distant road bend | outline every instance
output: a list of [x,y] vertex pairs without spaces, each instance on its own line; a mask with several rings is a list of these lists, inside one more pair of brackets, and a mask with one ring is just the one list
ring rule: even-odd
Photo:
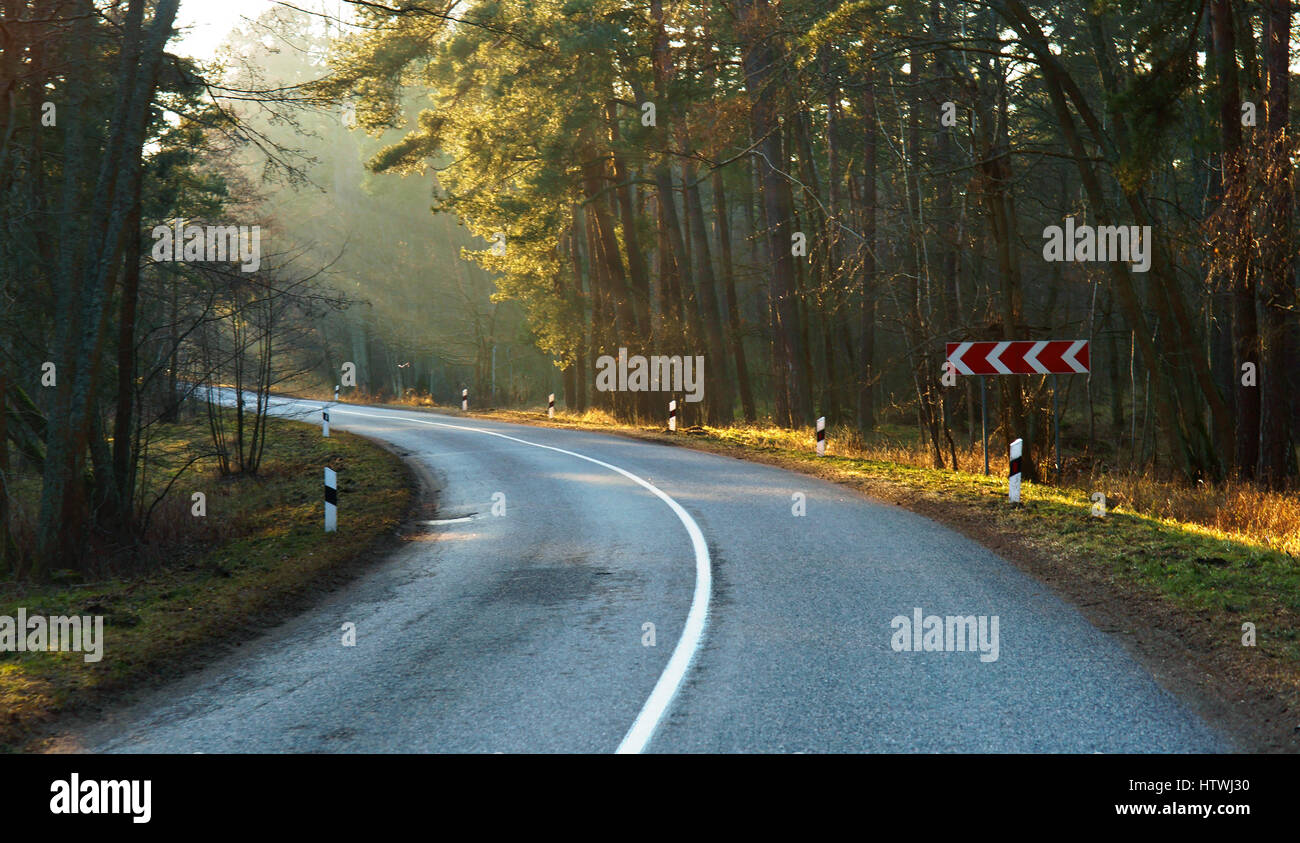
[[[332,426],[391,443],[438,480],[440,512],[426,530],[319,605],[201,670],[112,713],[74,737],[89,752],[1221,752],[1233,748],[1166,691],[1113,640],[1007,561],[932,521],[811,477],[707,453],[585,431],[522,426],[481,419],[300,400],[273,399],[273,413],[316,421],[329,406]],[[996,650],[932,652],[898,652],[893,618],[922,615],[998,617]],[[356,646],[343,647],[340,627],[356,623]],[[346,530],[349,496],[340,495],[339,524]]]

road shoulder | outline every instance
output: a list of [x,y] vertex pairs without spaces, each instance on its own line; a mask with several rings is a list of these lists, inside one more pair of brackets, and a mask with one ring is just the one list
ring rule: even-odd
[[[209,544],[186,544],[184,557],[153,572],[70,586],[30,586],[0,603],[0,615],[23,606],[30,613],[100,615],[105,619],[103,660],[87,665],[78,653],[12,653],[0,666],[0,751],[75,751],[67,736],[108,709],[124,704],[238,650],[384,560],[400,543],[404,524],[437,511],[434,481],[388,444],[337,430],[326,440],[315,425],[272,419],[271,458],[258,478],[230,479],[203,478],[202,483],[209,490],[207,519],[220,518],[224,506],[257,505],[258,512],[240,511],[240,526],[224,525],[225,539]],[[331,465],[339,474],[339,532],[327,535],[322,530],[321,465]]]

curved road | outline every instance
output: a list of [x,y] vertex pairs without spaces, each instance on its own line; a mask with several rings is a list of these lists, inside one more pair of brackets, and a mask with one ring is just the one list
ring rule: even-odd
[[[1165,690],[1115,642],[1037,583],[979,545],[926,519],[815,478],[692,450],[579,431],[530,427],[470,418],[331,404],[331,425],[398,445],[437,479],[440,522],[313,608],[211,665],[108,715],[75,737],[88,752],[1221,752],[1233,749]],[[981,652],[897,652],[893,618],[925,615],[998,617],[997,658],[993,661],[991,624]],[[320,402],[275,400],[275,413],[319,420]],[[356,623],[356,646],[343,647],[340,626]],[[340,493],[340,524],[346,529],[348,494]]]

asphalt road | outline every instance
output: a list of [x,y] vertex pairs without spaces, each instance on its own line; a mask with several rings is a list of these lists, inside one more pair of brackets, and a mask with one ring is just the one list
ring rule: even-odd
[[[930,520],[801,474],[689,450],[593,433],[375,408],[331,405],[331,425],[395,444],[435,476],[440,493],[440,522],[306,613],[242,645],[240,651],[105,717],[74,740],[90,752],[1223,752],[1232,748],[1157,683],[1122,647],[1005,560]],[[998,617],[998,652],[895,652],[894,617],[925,614]],[[319,419],[320,402],[276,401],[275,412]],[[342,646],[342,624],[356,623],[356,646]],[[339,524],[346,530],[348,494],[340,495]],[[796,515],[796,493],[802,495],[807,514]]]

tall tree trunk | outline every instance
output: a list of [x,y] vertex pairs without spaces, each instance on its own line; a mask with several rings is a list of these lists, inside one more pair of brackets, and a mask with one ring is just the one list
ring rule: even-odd
[[12,557],[10,550],[10,518],[9,495],[10,461],[9,457],[8,426],[9,412],[8,401],[9,383],[7,355],[9,342],[7,335],[0,341],[0,579],[11,571]]
[[608,117],[612,146],[611,160],[620,219],[620,226],[627,255],[634,317],[644,339],[650,335],[649,277],[645,256],[641,246],[636,216],[633,206],[631,190],[632,175],[627,166],[620,148],[620,137],[616,113],[617,105],[612,102],[608,108]]
[[135,355],[135,326],[140,277],[141,239],[141,198],[138,184],[128,230],[128,239],[124,259],[122,292],[119,318],[117,399],[113,433],[112,478],[118,530],[125,536],[131,531],[133,518],[132,512],[134,455],[132,445],[136,362]]
[[1262,310],[1261,418],[1260,475],[1273,489],[1282,489],[1285,484],[1288,466],[1287,452],[1290,439],[1290,420],[1288,354],[1288,314],[1296,304],[1293,271],[1293,178],[1289,132],[1289,43],[1291,27],[1291,0],[1269,0],[1267,7],[1266,49],[1267,82],[1266,101],[1268,187],[1272,188],[1266,198],[1269,224],[1264,237],[1264,271],[1260,290]]
[[680,346],[680,330],[682,319],[682,303],[681,288],[668,226],[667,211],[660,197],[656,195],[655,199],[658,240],[657,259],[658,274],[660,278],[659,290],[660,298],[660,323],[655,336],[661,341],[671,338],[669,345],[674,349]]
[[735,283],[731,233],[722,172],[721,168],[713,170],[712,179],[714,208],[727,313],[727,333],[732,357],[735,363],[737,384],[745,420],[753,423],[756,419],[756,411],[745,351]]
[[591,219],[594,223],[596,240],[594,258],[602,262],[617,321],[616,329],[619,342],[634,347],[639,346],[641,333],[630,293],[614,226],[603,193],[605,178],[604,160],[592,146],[583,150],[583,180]]
[[776,98],[780,83],[774,72],[780,61],[780,48],[771,43],[776,37],[767,0],[738,0],[736,4],[744,47],[743,63],[746,87],[751,101],[750,115],[752,136],[756,147],[764,204],[767,214],[769,255],[771,262],[771,297],[774,303],[775,323],[775,344],[781,368],[789,389],[789,417],[777,421],[788,426],[806,425],[812,421],[811,398],[803,368],[805,355],[800,332],[791,242],[792,201],[785,173],[788,166],[776,113]]
[[709,361],[706,365],[706,383],[711,393],[706,399],[708,422],[713,425],[728,425],[734,420],[734,401],[730,387],[720,310],[717,297],[717,286],[709,243],[704,221],[703,207],[693,165],[685,166],[685,200],[688,222],[691,229],[698,268],[696,293],[700,319],[703,325]]
[[[1023,309],[1019,262],[1016,258],[1014,200],[1012,196],[1012,172],[1007,137],[1006,85],[1004,71],[996,59],[985,59],[982,63],[981,101],[975,108],[976,132],[981,151],[984,196],[1002,284],[999,300],[1002,339],[1012,341],[1025,338],[1019,335]],[[1007,439],[1021,438],[1024,442],[1022,473],[1026,479],[1038,480],[1029,427],[1022,376],[1008,376],[995,379],[1005,397],[1005,409],[1009,414],[1010,429],[1006,431]],[[993,101],[989,103],[986,91],[991,88]]]
[[[805,305],[801,310],[801,323],[804,327],[804,346],[807,354],[806,375],[818,406],[816,415],[826,416],[833,424],[839,421],[835,348],[832,324],[834,285],[827,280],[832,268],[830,256],[831,240],[830,221],[825,215],[821,180],[811,142],[811,118],[807,108],[800,108],[794,117],[786,122],[790,127],[791,147],[798,150],[799,167],[803,184],[799,193],[804,200],[805,212],[797,227],[807,235],[809,248],[807,259],[796,261],[798,288]],[[823,370],[820,379],[812,362],[815,331],[820,335]],[[811,279],[806,285],[803,280],[805,266]]]
[[[1240,253],[1231,263],[1231,275],[1223,281],[1231,301],[1232,357],[1232,376],[1235,410],[1234,462],[1239,476],[1246,480],[1254,476],[1259,456],[1260,390],[1257,385],[1243,384],[1242,369],[1247,362],[1259,370],[1258,329],[1254,285],[1248,256]],[[1218,91],[1221,143],[1222,192],[1234,217],[1228,224],[1230,231],[1241,233],[1247,222],[1237,210],[1242,201],[1241,107],[1236,48],[1236,35],[1231,0],[1212,0],[1211,12]],[[1243,241],[1237,239],[1233,245],[1239,247]]]
[[862,103],[863,111],[863,182],[861,220],[863,240],[859,247],[861,251],[861,290],[862,294],[858,392],[857,401],[859,429],[864,433],[875,427],[875,411],[873,399],[876,308],[875,294],[877,205],[877,139],[879,131],[876,109],[875,70],[869,67],[865,72]]
[[661,160],[652,171],[657,191],[657,199],[661,213],[662,230],[667,236],[666,256],[674,267],[669,304],[676,317],[668,327],[678,349],[684,349],[683,337],[686,333],[687,322],[693,321],[692,310],[688,303],[694,289],[689,247],[683,232],[683,223],[678,213],[672,172],[666,160]]
[[[768,357],[774,421],[781,426],[789,426],[790,404],[788,374],[779,345],[778,315],[776,309],[776,302],[769,284],[760,286],[763,304],[763,313],[766,320]],[[757,208],[757,220],[761,233],[764,246],[761,251],[768,253],[770,262],[771,246],[767,236],[771,228],[767,206],[762,200],[762,179],[759,161],[756,157],[752,159],[755,187],[754,192]]]
[[[936,155],[938,167],[944,174],[936,179],[937,192],[934,222],[940,254],[939,264],[944,298],[943,325],[939,335],[946,341],[958,339],[958,247],[955,237],[953,190],[953,178],[947,174],[956,170],[953,136],[953,128],[941,122],[937,130]],[[949,442],[953,467],[957,469],[955,448],[952,444],[951,427],[958,409],[959,392],[954,388],[940,387],[942,398],[942,414],[943,428]],[[939,0],[930,0],[931,26],[939,40],[946,40],[948,35]],[[936,61],[936,68],[944,73],[941,89],[945,91],[955,89],[956,80],[946,61]],[[930,377],[934,377],[933,365]]]

